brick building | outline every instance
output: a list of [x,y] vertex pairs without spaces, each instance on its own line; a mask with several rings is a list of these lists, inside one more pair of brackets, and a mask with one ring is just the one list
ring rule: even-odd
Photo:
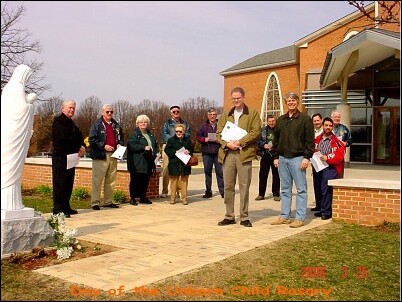
[[[400,36],[400,23],[377,25],[372,19],[367,17],[361,11],[356,11],[296,41],[292,45],[257,55],[219,73],[224,77],[224,110],[232,107],[230,92],[233,87],[240,86],[244,88],[248,105],[258,110],[264,125],[268,114],[280,115],[286,112],[283,96],[290,91],[298,93],[302,101],[302,109],[310,114],[319,113],[328,117],[333,109],[340,111],[342,118],[341,122],[350,128],[354,143],[347,151],[346,162],[352,162],[376,164],[400,164]],[[364,8],[372,17],[381,15],[381,7],[375,2]]]

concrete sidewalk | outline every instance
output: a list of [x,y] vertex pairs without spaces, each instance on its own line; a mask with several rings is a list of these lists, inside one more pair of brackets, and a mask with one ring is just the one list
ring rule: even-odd
[[[84,286],[106,290],[123,286],[127,290],[161,280],[229,257],[295,234],[329,223],[330,219],[325,221],[313,216],[313,212],[308,209],[304,227],[293,229],[287,225],[273,226],[269,224],[280,215],[280,202],[274,201],[271,193],[265,200],[255,201],[254,199],[258,194],[258,162],[253,169],[253,179],[251,184],[249,214],[253,227],[247,228],[240,225],[238,219],[236,225],[218,226],[217,222],[223,219],[225,212],[223,200],[216,189],[212,199],[202,199],[205,189],[203,167],[193,168],[193,173],[189,179],[189,205],[185,206],[180,203],[171,206],[168,198],[153,200],[153,204],[133,206],[129,204],[122,205],[120,209],[104,209],[100,211],[80,210],[78,215],[66,220],[69,227],[78,228],[78,239],[121,247],[119,251],[40,269],[36,271]],[[345,178],[382,179],[399,180],[400,167],[356,166],[345,169]],[[311,173],[311,167],[308,171],[308,208],[314,206]],[[239,195],[236,195],[235,207],[237,215],[239,210]],[[270,174],[267,193],[270,193],[271,179]],[[215,178],[213,178],[213,188],[217,188]],[[293,197],[293,210],[295,205],[295,197]]]

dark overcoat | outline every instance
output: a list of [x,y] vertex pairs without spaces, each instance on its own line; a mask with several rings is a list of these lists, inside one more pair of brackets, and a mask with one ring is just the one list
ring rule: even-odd
[[184,137],[180,139],[175,135],[168,139],[166,146],[164,150],[169,158],[168,170],[170,175],[191,175],[191,167],[187,167],[176,155],[176,151],[183,147],[190,151],[190,155],[192,155],[194,151],[190,138]]

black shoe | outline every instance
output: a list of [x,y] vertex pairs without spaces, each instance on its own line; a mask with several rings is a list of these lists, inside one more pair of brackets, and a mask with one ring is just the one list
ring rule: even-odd
[[64,213],[65,218],[70,218],[71,217],[69,213]]
[[100,209],[99,205],[95,205],[91,207],[93,208],[91,209],[96,210],[100,210]]
[[226,218],[221,221],[219,222],[218,223],[219,226],[224,226],[232,224],[235,224],[236,223],[235,220],[226,219]]
[[137,206],[138,205],[136,201],[134,200],[130,200],[130,202],[129,203],[134,206]]
[[321,219],[323,220],[327,220],[333,217],[331,216],[333,215],[322,215]]
[[68,214],[73,215],[78,214],[78,211],[73,209],[70,209],[68,212]]
[[311,211],[320,211],[320,208],[316,207],[312,208],[311,207]]
[[201,197],[204,198],[212,198],[212,193],[206,193]]
[[143,199],[145,200],[140,200],[139,203],[148,204],[153,204],[151,203],[153,202],[148,199]]
[[246,221],[241,221],[240,224],[246,227],[252,227],[252,222],[251,224],[250,220],[244,220]]
[[111,203],[111,204],[103,206],[104,207],[115,208],[119,208],[119,205]]
[[221,194],[221,197],[224,198],[224,194]]
[[322,217],[322,216],[321,212],[318,212],[313,214],[315,215],[313,216],[318,217]]

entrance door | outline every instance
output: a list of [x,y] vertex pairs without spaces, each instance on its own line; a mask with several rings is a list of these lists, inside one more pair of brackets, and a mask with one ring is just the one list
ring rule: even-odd
[[400,107],[383,107],[374,109],[374,135],[373,144],[374,164],[393,164],[400,165]]

